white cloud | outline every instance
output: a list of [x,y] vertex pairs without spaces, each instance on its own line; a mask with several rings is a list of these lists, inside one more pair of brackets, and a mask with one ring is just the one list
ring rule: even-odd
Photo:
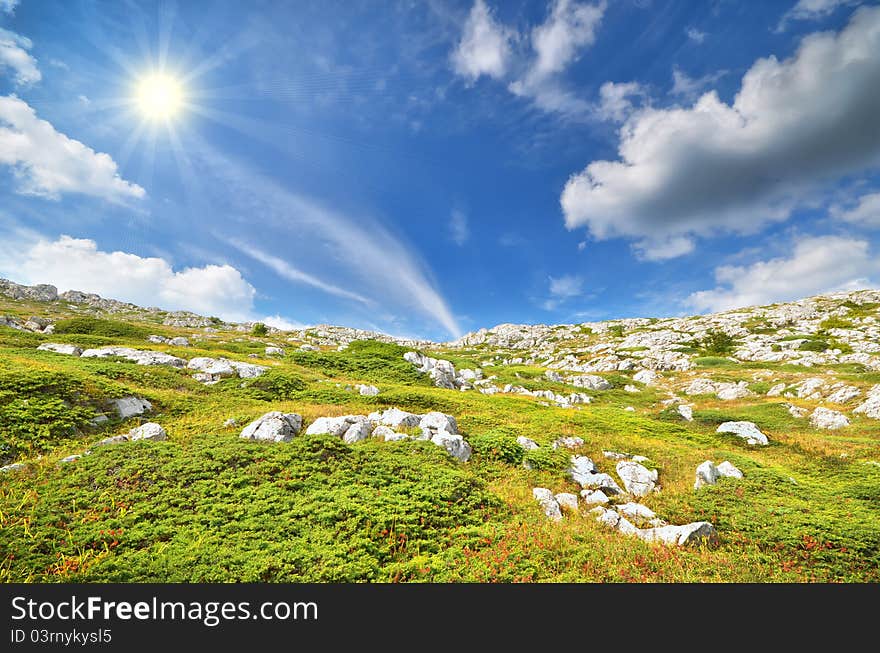
[[789,21],[798,20],[818,20],[826,17],[836,11],[839,7],[846,6],[852,6],[857,4],[862,0],[799,0],[795,6],[783,15],[777,28],[777,31],[782,31],[786,28]]
[[721,71],[713,73],[697,78],[692,78],[677,67],[673,67],[673,87],[670,92],[674,95],[681,97],[686,100],[694,100],[704,88],[708,87],[716,82],[728,72],[726,71]]
[[104,297],[130,302],[143,306],[156,306],[168,310],[187,310],[206,315],[215,315],[227,320],[242,321],[249,319],[256,290],[230,265],[211,265],[174,270],[163,258],[143,257],[119,251],[107,252],[99,250],[95,241],[62,236],[56,240],[21,241],[14,251],[8,248],[0,264],[3,275],[18,282],[27,284],[48,283],[58,287],[59,291],[74,290],[96,293]]
[[470,231],[467,216],[461,211],[456,209],[452,211],[449,225],[450,235],[453,241],[460,246],[464,245],[468,240],[470,236]]
[[834,218],[866,227],[873,227],[880,228],[880,193],[870,193],[860,197],[855,204],[847,208],[842,206],[835,206],[831,208],[830,213]]
[[304,272],[291,265],[286,261],[249,244],[235,239],[224,239],[226,243],[268,267],[287,280],[313,287],[333,295],[352,300],[372,306],[372,301],[363,296],[322,280],[313,275]]
[[702,44],[705,40],[707,35],[706,32],[701,31],[696,28],[692,27],[688,27],[686,30],[686,34],[688,38],[698,44]]
[[[23,86],[32,84],[41,80],[41,74],[37,66],[37,61],[26,51],[32,49],[32,42],[27,38],[4,29],[0,28],[0,70],[8,68],[15,72],[15,83]],[[5,10],[11,13],[12,6]]]
[[686,300],[687,305],[699,311],[713,312],[742,307],[788,301],[824,293],[873,287],[880,278],[880,259],[871,253],[868,241],[838,236],[805,237],[796,242],[791,257],[757,262],[747,266],[722,266],[715,269],[716,288],[693,293]]
[[502,78],[506,72],[511,52],[510,42],[515,34],[495,21],[489,9],[483,0],[476,0],[464,26],[462,37],[451,58],[454,69],[457,73],[473,82],[483,75],[498,79]]
[[686,236],[670,236],[666,238],[655,238],[642,240],[635,243],[634,248],[636,254],[639,259],[649,261],[662,261],[682,256],[691,252],[695,249],[696,245],[693,239]]
[[880,7],[859,9],[842,33],[815,33],[804,38],[795,56],[782,62],[773,57],[757,60],[746,74],[732,106],[721,101],[715,92],[706,92],[692,108],[641,109],[620,128],[617,161],[595,161],[569,179],[560,198],[567,228],[587,227],[596,239],[623,237],[639,239],[642,250],[663,249],[670,239],[712,235],[721,232],[752,233],[770,221],[784,220],[823,183],[880,163],[880,93],[876,92],[880,78]]
[[108,154],[96,152],[82,143],[56,131],[50,123],[37,117],[34,109],[16,96],[0,96],[0,164],[11,166],[18,183],[18,193],[57,199],[64,193],[80,193],[100,197],[113,201],[120,201],[127,198],[142,198],[146,194],[143,187],[120,178],[116,164]]
[[551,311],[554,310],[567,300],[583,294],[583,280],[580,276],[574,275],[563,275],[560,277],[548,277],[550,298],[546,299],[541,305],[545,310]]
[[293,321],[292,321],[277,314],[273,316],[268,316],[261,319],[259,321],[269,326],[285,331],[292,331],[307,328],[308,325]]
[[634,109],[632,101],[628,98],[632,96],[640,96],[644,94],[642,87],[636,82],[621,83],[605,82],[600,88],[599,92],[600,100],[596,113],[601,119],[617,122],[622,122],[626,120]]
[[477,0],[465,25],[462,38],[452,56],[455,72],[472,82],[484,74],[499,80],[512,78],[511,68],[518,68],[521,74],[508,83],[507,89],[515,95],[532,100],[540,109],[572,116],[586,114],[595,109],[592,104],[579,98],[563,86],[559,78],[570,64],[576,60],[581,50],[592,45],[606,7],[604,0],[594,5],[574,2],[570,0],[555,0],[544,23],[531,29],[530,40],[533,56],[529,62],[513,53],[512,44],[522,39],[518,31],[495,21],[483,0]]
[[14,8],[18,5],[20,0],[0,0],[0,11],[10,14],[14,13]]
[[573,115],[587,113],[593,108],[591,104],[582,100],[563,88],[558,77],[572,63],[576,60],[581,50],[592,45],[606,8],[604,1],[594,5],[578,3],[567,0],[556,0],[545,22],[532,30],[531,41],[535,56],[524,75],[508,85],[508,89],[516,95],[531,98],[540,109],[547,111]]

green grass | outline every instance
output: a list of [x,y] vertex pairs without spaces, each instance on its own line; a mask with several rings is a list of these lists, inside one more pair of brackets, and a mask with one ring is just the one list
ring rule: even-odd
[[[781,403],[792,400],[811,410],[813,402],[758,396],[728,403],[711,396],[686,398],[695,406],[693,423],[657,403],[668,396],[664,388],[645,387],[636,395],[624,392],[630,373],[601,374],[615,386],[609,391],[587,391],[595,401],[576,410],[543,406],[530,397],[439,390],[402,357],[405,347],[358,341],[344,351],[292,352],[272,361],[264,357],[265,338],[223,329],[195,341],[193,331],[122,318],[85,320],[71,314],[75,332],[44,336],[0,328],[0,460],[28,460],[27,470],[0,475],[0,580],[8,582],[371,581],[733,582],[880,581],[880,469],[864,461],[880,459],[880,432],[877,421],[855,416],[851,426],[838,432],[820,431],[791,416]],[[645,455],[659,471],[662,490],[642,501],[672,524],[705,519],[718,526],[719,548],[688,550],[649,545],[605,530],[590,518],[568,515],[561,524],[548,523],[530,493],[535,486],[577,493],[565,471],[572,452],[548,446],[562,435],[584,439],[577,453],[590,456],[604,472],[615,473],[603,449]],[[393,406],[419,413],[435,410],[453,414],[475,453],[467,463],[457,462],[431,443],[367,441],[348,445],[329,437],[301,436],[286,444],[249,443],[236,437],[244,424],[270,410],[302,413],[307,423],[323,415],[363,414]],[[35,351],[45,341],[74,342],[82,346],[121,345],[194,356],[220,356],[267,365],[271,370],[257,379],[228,379],[209,387],[194,381],[187,370],[141,366],[123,360],[87,359]],[[880,375],[851,364],[808,369],[797,365],[730,361],[722,355],[696,357],[696,371],[661,374],[676,389],[707,369],[720,380],[745,380],[761,394],[780,379],[788,383],[827,372],[865,389],[880,381]],[[140,420],[112,420],[96,429],[87,422],[108,399],[129,394],[146,398],[155,406],[148,418],[165,426],[170,440],[98,448],[74,463],[59,466],[60,457],[85,451],[97,439],[127,431]],[[540,365],[487,367],[497,382],[571,393],[572,386],[548,382]],[[694,470],[705,459],[733,461],[747,476],[693,492]],[[753,420],[771,439],[770,447],[751,447],[735,436],[714,433],[719,422]],[[489,357],[528,355],[484,347],[429,353],[471,369]],[[145,342],[145,333],[190,336],[193,346],[184,350]],[[0,310],[36,316],[45,306],[0,300]],[[345,387],[370,382],[381,388],[378,397],[363,397]],[[526,453],[515,442],[521,434],[542,446]],[[238,427],[222,426],[231,417]]]

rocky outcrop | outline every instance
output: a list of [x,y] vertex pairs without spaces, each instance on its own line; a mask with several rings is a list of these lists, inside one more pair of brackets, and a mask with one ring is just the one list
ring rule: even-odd
[[622,461],[617,463],[616,470],[618,475],[621,479],[627,492],[633,496],[638,497],[644,497],[656,489],[658,478],[658,473],[656,469],[650,470],[637,462],[631,461]]
[[850,420],[841,412],[822,407],[818,407],[811,413],[809,421],[814,428],[830,430],[836,430],[850,425]]
[[732,478],[743,478],[743,473],[731,463],[729,461],[725,461],[716,466],[711,460],[707,460],[699,465],[696,469],[696,477],[694,487],[695,490],[708,485],[715,485],[719,478],[727,477]]
[[298,435],[302,427],[302,416],[295,413],[283,413],[278,410],[266,413],[249,424],[241,432],[239,436],[243,439],[276,442],[286,442]]

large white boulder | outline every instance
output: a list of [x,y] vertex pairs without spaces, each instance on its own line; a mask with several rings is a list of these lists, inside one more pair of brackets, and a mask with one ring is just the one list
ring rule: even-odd
[[567,382],[577,387],[586,388],[596,390],[606,390],[612,388],[612,384],[601,376],[595,375],[580,375],[571,377],[570,377]]
[[576,513],[578,512],[578,499],[577,495],[570,493],[558,493],[554,496],[561,510],[566,511],[570,511]]
[[279,411],[272,411],[263,415],[246,426],[241,432],[240,437],[246,439],[276,442],[288,442],[299,433],[302,427],[302,416],[294,413],[283,413]]
[[167,439],[167,434],[163,427],[153,422],[149,422],[130,430],[128,437],[131,441],[145,440],[158,441],[163,441]]
[[516,441],[525,451],[531,450],[538,449],[539,445],[533,440],[524,436],[518,436]]
[[439,412],[434,411],[424,414],[417,425],[424,431],[435,431],[444,430],[452,434],[457,434],[459,433],[455,417]]
[[464,439],[460,434],[454,434],[444,430],[440,430],[433,433],[431,440],[434,444],[444,447],[450,455],[463,462],[467,462],[472,454],[472,448]]
[[109,402],[120,418],[125,419],[143,414],[152,410],[152,404],[145,399],[132,396],[114,399]]
[[765,434],[761,432],[753,422],[745,421],[732,421],[723,423],[717,427],[716,433],[729,434],[745,439],[748,444],[753,445],[765,445],[769,444],[769,440]]
[[367,417],[355,415],[346,415],[348,416],[328,417],[320,417],[310,424],[306,431],[306,435],[327,434],[339,437],[343,437],[353,425],[366,421]]
[[728,461],[724,461],[718,465],[717,464],[716,470],[721,477],[734,478],[743,478],[743,473],[738,468]]
[[638,497],[642,497],[647,495],[654,490],[657,484],[658,476],[657,470],[649,470],[638,462],[630,461],[622,461],[617,464],[616,469],[618,475],[621,479],[627,492],[632,495]]
[[580,485],[585,486],[585,482],[599,471],[593,461],[588,456],[576,456],[570,456],[570,465],[568,472],[571,478]]
[[43,343],[37,347],[38,350],[45,351],[49,351],[61,354],[79,356],[83,353],[83,349],[74,345],[57,343]]
[[850,425],[850,420],[841,412],[821,407],[816,407],[810,416],[809,422],[815,428],[831,430],[836,430]]
[[707,485],[715,485],[720,475],[716,466],[711,460],[707,460],[699,465],[696,469],[696,477],[694,487],[695,490]]
[[403,411],[397,408],[391,408],[381,412],[377,412],[371,413],[368,417],[370,420],[382,425],[388,426],[396,429],[401,428],[414,427],[418,426],[421,420],[420,416],[409,412]]

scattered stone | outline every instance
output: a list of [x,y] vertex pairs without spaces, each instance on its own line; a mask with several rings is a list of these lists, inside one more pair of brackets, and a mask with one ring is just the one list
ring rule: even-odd
[[810,417],[810,424],[815,428],[831,430],[836,430],[850,425],[850,420],[841,412],[821,407],[815,408]]
[[608,496],[601,490],[594,490],[584,489],[580,493],[583,500],[587,505],[602,505],[607,504],[610,500]]
[[717,531],[711,523],[703,521],[679,526],[672,525],[640,530],[635,533],[639,538],[647,542],[656,542],[669,545],[684,546],[694,546],[703,545],[714,546],[718,544],[718,538]]
[[721,477],[736,478],[743,478],[743,472],[728,461],[723,461],[716,468]]
[[866,417],[874,419],[880,419],[880,384],[878,384],[873,386],[867,394],[866,401],[855,408],[853,412],[856,413],[862,414]]
[[639,527],[646,526],[656,527],[665,525],[665,522],[657,517],[655,513],[647,507],[641,504],[633,502],[628,502],[614,507],[621,516],[627,518],[630,522]]
[[568,470],[568,472],[572,479],[583,486],[585,485],[584,481],[588,479],[599,471],[593,461],[589,458],[585,456],[571,456],[570,460],[571,464]]
[[771,397],[780,396],[786,388],[786,383],[778,383],[769,389],[766,396]]
[[549,489],[537,487],[533,489],[533,496],[539,503],[546,516],[553,521],[558,521],[562,520],[562,514],[558,503],[554,495]]
[[275,346],[265,346],[265,356],[284,356],[285,352],[283,348]]
[[14,463],[0,467],[0,473],[4,473],[8,472],[17,471],[25,468],[27,466],[23,463]]
[[613,387],[611,383],[602,377],[597,375],[582,375],[570,377],[567,382],[576,387],[598,390],[605,390],[610,389]]
[[238,425],[237,420],[234,418],[229,418],[223,423],[223,427],[226,428],[234,427]]
[[186,367],[187,361],[183,359],[161,352],[146,350],[138,350],[126,347],[115,347],[111,346],[84,350],[81,354],[81,358],[96,358],[119,357],[126,359],[140,365],[150,366],[155,365],[164,365],[179,368]]
[[549,381],[558,383],[562,383],[563,379],[562,375],[557,372],[553,371],[545,371],[545,376]]
[[399,440],[410,439],[410,436],[404,433],[395,432],[390,426],[380,425],[373,428],[372,437],[381,439],[386,442]]
[[374,396],[378,395],[380,391],[377,387],[373,385],[357,384],[354,388],[363,396]]
[[677,406],[677,411],[680,416],[687,421],[693,421],[693,410],[691,406],[683,404]]
[[844,404],[852,400],[861,395],[861,390],[853,386],[848,386],[844,385],[835,391],[826,398],[826,401],[831,403]]
[[351,426],[369,420],[366,417],[357,415],[345,415],[347,416],[327,417],[320,417],[310,424],[306,431],[306,435],[327,434],[337,437],[342,437],[347,433]]
[[127,419],[131,417],[138,416],[152,410],[152,404],[145,399],[131,396],[121,398],[112,400],[109,403],[121,419]]
[[283,413],[279,411],[271,411],[263,415],[249,424],[242,430],[240,437],[244,439],[277,442],[288,442],[299,433],[302,427],[302,416],[294,413]]
[[578,499],[577,495],[570,493],[557,493],[554,498],[555,498],[561,510],[564,511],[578,512]]
[[706,485],[715,485],[720,475],[718,470],[714,463],[710,460],[707,460],[699,465],[696,469],[696,478],[694,488],[696,490]]
[[633,385],[629,384],[628,384],[624,386],[624,391],[628,393],[640,393],[641,391],[639,388]]
[[625,413],[626,412],[635,412],[635,408],[632,406],[628,406],[624,408]]
[[174,337],[168,340],[167,343],[169,345],[179,347],[189,347],[190,345],[188,338],[180,336],[181,337]]
[[806,416],[808,412],[808,410],[804,408],[788,403],[781,404],[786,407],[788,411],[793,417],[798,418],[802,418]]
[[65,464],[73,462],[80,459],[83,456],[80,454],[74,454],[63,458],[59,460],[59,464]]
[[368,417],[371,421],[394,428],[409,428],[418,426],[420,422],[421,416],[394,408],[390,408],[381,413],[377,412],[371,413]]
[[539,445],[534,441],[524,436],[518,436],[516,441],[525,451],[531,450],[538,449]]
[[552,444],[553,450],[560,448],[575,449],[583,445],[584,441],[582,438],[574,436],[567,436],[556,439]]
[[746,440],[749,445],[765,445],[769,444],[769,440],[765,434],[761,432],[753,422],[745,421],[736,421],[732,422],[725,422],[717,427],[716,433],[727,433],[735,435]]
[[654,490],[657,484],[658,476],[657,470],[649,470],[639,463],[632,461],[622,461],[617,464],[616,469],[618,475],[621,479],[627,492],[632,495],[638,497],[642,497],[647,495]]
[[444,430],[451,434],[457,434],[459,433],[455,417],[436,411],[424,414],[417,425],[424,431],[437,431]]
[[650,386],[655,382],[658,376],[654,371],[646,369],[636,373],[633,377],[634,381],[641,383],[645,385]]
[[83,353],[83,349],[77,346],[69,344],[51,343],[43,343],[37,347],[38,350],[45,351],[50,351],[56,353],[68,355],[79,356]]
[[152,422],[148,422],[140,426],[134,428],[129,432],[128,436],[131,441],[145,440],[158,441],[163,441],[167,439],[167,433],[159,424]]

